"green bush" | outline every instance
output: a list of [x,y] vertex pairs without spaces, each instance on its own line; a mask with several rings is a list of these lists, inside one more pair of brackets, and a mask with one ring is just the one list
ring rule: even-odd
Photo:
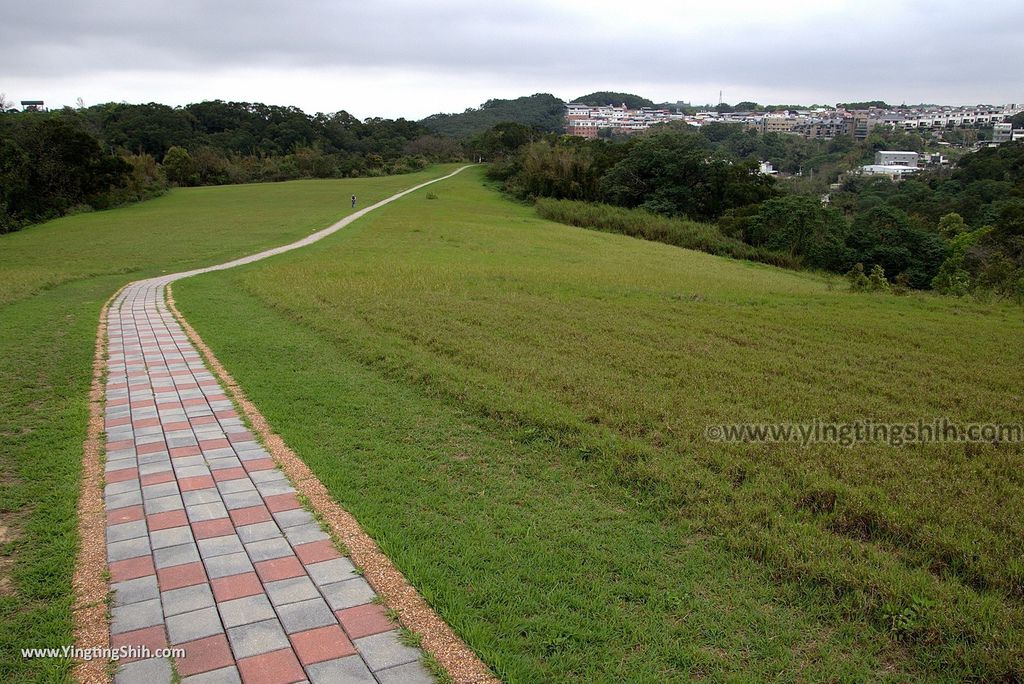
[[557,200],[542,198],[535,203],[540,217],[569,225],[617,233],[718,255],[760,262],[792,269],[800,268],[800,259],[794,256],[746,244],[734,238],[726,237],[714,225],[677,218],[671,218],[640,209],[629,209],[602,204],[570,200]]

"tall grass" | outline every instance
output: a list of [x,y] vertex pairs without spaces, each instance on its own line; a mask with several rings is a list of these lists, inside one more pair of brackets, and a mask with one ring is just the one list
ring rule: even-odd
[[749,260],[797,270],[801,265],[798,257],[783,253],[749,245],[739,240],[725,236],[714,225],[677,218],[670,218],[641,209],[630,209],[604,204],[580,201],[539,198],[536,203],[537,212],[543,218],[569,225],[617,233],[717,255]]

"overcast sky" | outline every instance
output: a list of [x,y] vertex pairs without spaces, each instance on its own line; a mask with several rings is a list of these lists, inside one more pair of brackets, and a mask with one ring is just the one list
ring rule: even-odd
[[624,2],[620,0],[413,1],[409,0],[219,0],[133,1],[49,0],[45,3],[2,0],[0,7],[0,89],[10,100],[43,99],[50,107],[116,101],[185,104],[206,99],[244,100],[298,106],[309,112],[346,110],[355,115],[418,118],[440,111],[461,111],[494,97],[510,98],[545,91],[567,100],[596,90],[622,90],[660,101],[717,102],[720,89],[726,102],[818,103],[880,98],[893,103],[938,102],[952,104],[1024,102],[1024,1],[884,0],[728,0]]

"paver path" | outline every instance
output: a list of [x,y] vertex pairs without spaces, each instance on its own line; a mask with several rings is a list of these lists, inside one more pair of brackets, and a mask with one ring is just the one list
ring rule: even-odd
[[302,508],[292,487],[266,451],[248,430],[163,300],[166,284],[187,276],[247,263],[315,242],[378,207],[431,183],[425,183],[360,211],[296,243],[216,266],[129,284],[113,301],[108,312],[108,365],[105,424],[107,436],[105,490],[107,549],[112,592],[111,647],[185,648],[185,657],[121,660],[114,682],[156,684],[173,680],[172,663],[183,682],[416,682],[433,680],[420,663],[421,651],[403,645],[370,586],[336,549],[309,512]]

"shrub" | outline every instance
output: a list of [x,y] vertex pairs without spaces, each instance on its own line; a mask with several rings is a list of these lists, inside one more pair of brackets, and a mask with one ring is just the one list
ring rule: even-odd
[[536,201],[536,209],[542,218],[570,225],[626,235],[723,256],[760,262],[787,268],[799,268],[800,261],[798,257],[746,244],[734,238],[725,237],[714,225],[677,218],[670,218],[641,209],[627,209],[609,205],[570,200],[556,200],[543,198]]
[[863,263],[857,263],[847,272],[846,277],[850,285],[851,292],[864,292],[870,290],[871,283],[865,272]]

